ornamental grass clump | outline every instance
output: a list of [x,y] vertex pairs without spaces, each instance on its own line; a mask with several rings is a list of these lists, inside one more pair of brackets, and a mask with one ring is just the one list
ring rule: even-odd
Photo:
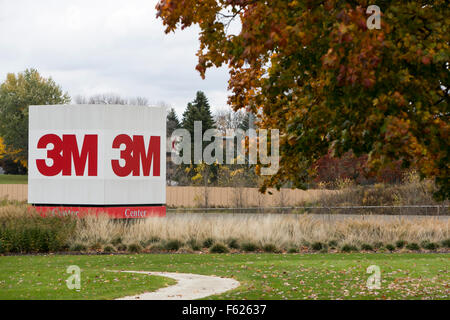
[[70,246],[69,238],[76,232],[76,221],[74,217],[42,216],[34,210],[30,210],[25,206],[7,206],[0,209],[0,231],[1,251],[4,253],[40,253],[66,251]]
[[226,245],[225,245],[221,243],[214,243],[209,250],[210,253],[228,253],[229,251],[229,250]]

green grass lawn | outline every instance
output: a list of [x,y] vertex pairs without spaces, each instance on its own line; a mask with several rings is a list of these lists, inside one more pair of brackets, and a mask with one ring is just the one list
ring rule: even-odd
[[28,182],[28,176],[26,175],[10,175],[0,174],[0,184],[27,184]]
[[[77,256],[12,256],[8,257],[0,257],[0,299],[111,299],[148,291],[153,291],[159,288],[175,284],[176,280],[157,276],[149,276],[140,274],[120,273],[104,271],[108,264],[99,265],[99,261],[88,256],[83,257]],[[65,280],[71,275],[66,272],[68,265],[78,265],[81,269],[81,290],[68,290]]]
[[[90,255],[6,256],[0,257],[0,299],[109,299],[153,290],[175,282],[165,278],[137,274],[111,273],[106,270],[128,270],[182,272],[231,277],[241,282],[241,286],[234,290],[210,298],[217,299],[449,299],[450,274],[449,269],[450,256],[446,254],[256,254],[199,255],[190,254],[142,254],[138,255]],[[66,287],[65,280],[69,276],[65,269],[70,265],[78,265],[81,269],[81,290],[77,292]],[[371,291],[365,285],[370,274],[365,273],[369,265],[378,265],[381,270],[381,289]]]

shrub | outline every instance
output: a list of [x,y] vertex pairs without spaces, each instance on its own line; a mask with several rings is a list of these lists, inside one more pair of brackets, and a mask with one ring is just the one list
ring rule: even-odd
[[234,238],[229,238],[231,239],[228,239],[227,243],[229,248],[234,249],[239,249],[240,246],[239,245],[238,240]]
[[208,248],[209,248],[214,244],[214,240],[212,238],[208,238],[204,240],[203,243],[203,247]]
[[329,247],[332,248],[336,248],[338,246],[338,242],[335,240],[330,240],[328,243]]
[[408,250],[412,250],[416,251],[420,249],[419,245],[417,243],[411,242],[413,243],[408,243],[406,246],[406,247]]
[[305,240],[303,240],[302,243],[302,245],[306,247],[310,247],[311,244],[309,244],[311,243]]
[[146,247],[152,244],[160,241],[160,238],[158,237],[150,237],[149,239],[140,241],[140,243],[142,247]]
[[395,249],[395,246],[391,244],[388,244],[385,246],[387,250],[392,251],[396,250]]
[[420,242],[420,247],[426,249],[426,245],[427,247],[430,242],[431,241],[425,240],[423,240],[425,241]]
[[221,243],[214,243],[216,244],[212,245],[209,251],[211,253],[228,253],[229,251],[229,250],[226,245],[225,245]]
[[434,242],[430,242],[425,249],[430,250],[435,250],[439,248],[439,244]]
[[111,244],[115,246],[119,246],[117,245],[122,244],[122,239],[119,235],[118,237],[116,237],[111,240]]
[[361,249],[367,251],[373,251],[373,247],[369,244],[365,243],[361,245]]
[[169,250],[170,251],[175,251],[179,250],[179,249],[183,244],[180,240],[176,239],[170,239],[172,240],[168,240],[165,245],[165,249]]
[[116,251],[114,247],[110,245],[108,245],[103,248],[103,252],[108,253],[112,253]]
[[127,250],[127,246],[124,244],[118,244],[120,245],[116,245],[118,246],[116,247],[118,251],[125,251]]
[[404,247],[406,245],[406,241],[402,240],[397,240],[395,244],[398,249],[399,247],[399,249]]
[[373,248],[378,249],[382,248],[384,246],[383,242],[378,242],[380,241],[376,242],[373,244]]
[[245,242],[241,244],[241,249],[248,252],[253,252],[257,250],[258,248],[258,247],[255,243],[251,242]]
[[165,248],[163,244],[159,243],[155,243],[149,247],[149,250],[152,252],[160,252],[164,250],[165,250]]
[[268,243],[270,244],[265,244],[263,247],[264,252],[273,253],[277,252],[278,250],[278,249],[274,244]]
[[147,242],[150,244],[151,243],[156,243],[162,240],[157,236],[153,236],[149,238]]
[[133,253],[138,253],[142,251],[142,247],[141,245],[137,243],[129,244],[127,248],[128,252]]
[[439,246],[438,244],[433,242],[428,241],[424,241],[422,242],[421,243],[421,247],[428,250],[436,250]]
[[294,247],[290,247],[287,252],[290,253],[298,253],[298,249]]
[[358,248],[356,246],[348,244],[344,244],[341,248],[341,251],[344,252],[348,253],[349,252],[354,252],[358,251]]
[[450,238],[448,239],[446,239],[441,242],[442,246],[443,247],[450,248]]
[[187,244],[192,250],[197,251],[201,250],[201,246],[199,242],[195,239],[191,239],[187,241]]
[[93,250],[97,251],[101,249],[102,248],[102,244],[100,242],[97,242],[93,243],[90,247],[91,250]]
[[25,214],[27,215],[9,216],[0,216],[0,238],[2,242],[2,252],[13,252],[20,253],[60,251],[67,248],[67,241],[73,234],[77,223],[73,217],[42,217],[36,214],[35,215]]
[[87,249],[87,248],[84,244],[78,243],[76,243],[71,246],[70,247],[70,251],[79,252],[88,250]]
[[324,247],[324,245],[320,242],[314,242],[313,244],[312,242],[311,249],[315,251],[319,251],[323,249]]

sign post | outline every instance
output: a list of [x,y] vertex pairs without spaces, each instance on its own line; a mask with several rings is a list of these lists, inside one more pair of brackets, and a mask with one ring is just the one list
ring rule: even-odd
[[166,112],[164,107],[108,105],[53,105],[49,106],[29,106],[29,149],[28,202],[44,214],[73,215],[81,216],[86,214],[104,212],[115,218],[141,218],[153,216],[165,216],[166,160]]

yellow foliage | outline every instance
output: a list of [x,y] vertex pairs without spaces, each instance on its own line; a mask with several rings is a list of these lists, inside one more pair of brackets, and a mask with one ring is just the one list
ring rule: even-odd
[[7,151],[6,145],[5,145],[2,137],[0,137],[0,159],[2,159],[5,155],[9,155],[15,162],[20,162],[20,164],[27,168],[28,168],[28,164],[27,160],[21,160],[16,158],[15,156],[17,153],[17,151],[10,151],[12,150]]
[[6,148],[3,142],[3,140],[0,136],[0,160],[3,157],[6,151]]

